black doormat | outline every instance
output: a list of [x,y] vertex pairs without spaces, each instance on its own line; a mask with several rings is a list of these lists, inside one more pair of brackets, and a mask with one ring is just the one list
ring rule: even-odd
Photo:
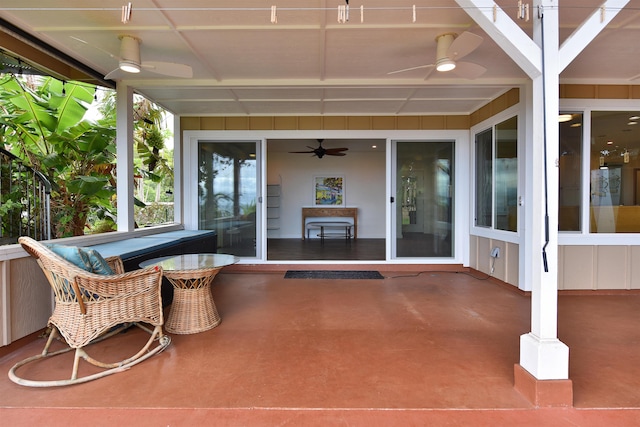
[[284,278],[303,279],[383,279],[384,277],[377,271],[358,271],[326,270],[288,270],[285,274]]

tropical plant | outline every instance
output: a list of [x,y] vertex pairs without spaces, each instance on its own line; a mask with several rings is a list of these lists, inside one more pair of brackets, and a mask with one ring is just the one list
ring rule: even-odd
[[88,106],[94,101],[95,87],[81,84],[67,84],[52,78],[21,79],[11,75],[0,76],[0,142],[14,154],[23,159],[47,176],[53,185],[51,210],[52,214],[52,234],[56,237],[61,237],[84,234],[89,212],[93,209],[112,210],[112,197],[115,193],[115,116],[106,116],[94,123],[84,119]]
[[[134,95],[134,174],[135,178],[134,207],[134,215],[136,224],[142,226],[169,222],[173,222],[173,149],[165,147],[165,141],[172,136],[168,129],[163,129],[163,123],[166,119],[166,111],[157,105],[138,95]],[[116,105],[116,94],[108,91],[100,100],[99,111],[104,117],[115,117]],[[160,207],[152,205],[160,203]]]
[[143,225],[150,225],[162,223],[173,222],[173,150],[165,147],[165,141],[171,136],[168,130],[161,130],[162,123],[165,118],[165,110],[141,97],[136,100],[134,108],[134,115],[137,119],[134,135],[136,146],[136,156],[134,160],[135,175],[140,178],[137,182],[137,199],[142,202],[142,206],[138,205],[135,210],[136,223]]
[[[101,91],[102,98],[96,102],[96,88],[80,83],[65,83],[55,79],[30,76],[26,78],[0,74],[0,144],[47,176],[54,187],[52,197],[52,233],[54,237],[61,237],[114,230],[116,217],[115,202],[115,153],[116,95],[110,91]],[[137,189],[135,201],[136,222],[142,224],[172,222],[173,150],[164,147],[164,141],[170,136],[167,130],[160,130],[165,113],[163,109],[142,97],[136,96],[134,100],[134,173]],[[98,102],[99,119],[87,119],[85,114],[91,104]],[[147,201],[160,204],[165,207],[151,207]],[[4,209],[12,208],[7,204]]]

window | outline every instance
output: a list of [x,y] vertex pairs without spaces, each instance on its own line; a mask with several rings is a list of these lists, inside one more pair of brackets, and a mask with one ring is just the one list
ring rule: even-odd
[[593,111],[591,115],[590,162],[590,222],[589,229],[591,233],[640,233],[640,162],[638,158],[640,147],[639,131],[640,111]]
[[493,129],[489,129],[477,134],[476,135],[476,210],[475,214],[476,222],[476,226],[487,227],[491,227],[492,211],[492,196],[493,164],[492,146],[493,138]]
[[517,190],[518,186],[517,125],[517,115],[507,120],[502,122],[491,128],[476,134],[476,168],[475,172],[476,186],[475,226],[508,231],[517,231]]
[[559,231],[581,231],[582,188],[582,176],[581,172],[582,158],[583,113],[568,113],[564,112],[560,114],[559,133],[559,201],[558,227]]
[[517,231],[517,185],[518,181],[517,152],[517,117],[513,117],[501,123],[496,126],[495,161],[495,210],[494,227],[500,230]]

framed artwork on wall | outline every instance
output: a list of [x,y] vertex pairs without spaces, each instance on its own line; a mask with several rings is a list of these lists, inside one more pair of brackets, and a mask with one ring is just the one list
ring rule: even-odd
[[332,206],[336,207],[345,206],[345,181],[343,176],[337,175],[330,176],[315,176],[313,183],[313,206]]

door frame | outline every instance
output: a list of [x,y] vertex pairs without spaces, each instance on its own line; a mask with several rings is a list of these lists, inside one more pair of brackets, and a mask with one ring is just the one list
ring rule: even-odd
[[[386,197],[385,216],[385,247],[386,255],[384,263],[397,264],[461,264],[469,267],[469,235],[470,213],[469,209],[471,196],[468,183],[470,182],[470,133],[469,129],[449,130],[421,130],[288,130],[278,131],[270,130],[258,131],[252,130],[242,131],[186,130],[182,132],[183,162],[184,179],[182,192],[184,225],[185,229],[197,229],[198,225],[196,205],[198,201],[197,186],[189,184],[197,182],[197,149],[199,141],[208,141],[243,142],[254,141],[259,144],[258,180],[259,184],[257,225],[256,258],[247,258],[240,262],[274,264],[287,264],[286,261],[267,261],[266,256],[266,243],[267,239],[266,224],[267,145],[269,139],[314,139],[318,138],[331,139],[364,139],[368,138],[386,141],[385,193]],[[391,225],[394,205],[390,202],[390,197],[395,196],[392,186],[392,141],[454,141],[455,178],[454,182],[457,187],[455,191],[453,223],[456,231],[453,242],[454,248],[454,256],[450,258],[416,258],[394,259],[391,255],[392,233]],[[336,264],[329,261],[309,261],[304,264]],[[379,264],[380,261],[362,262],[357,264]]]
[[[461,263],[467,267],[469,260],[469,227],[471,214],[469,202],[472,196],[470,189],[470,163],[471,159],[470,152],[469,132],[456,133],[448,131],[429,131],[424,133],[422,138],[394,138],[388,140],[387,172],[388,194],[388,232],[386,240],[387,246],[387,261],[399,263],[413,263],[434,264]],[[398,218],[397,200],[391,201],[396,196],[397,184],[397,142],[449,142],[453,143],[454,166],[453,189],[454,196],[452,202],[452,230],[453,236],[452,240],[453,252],[451,257],[398,257],[396,249],[398,231],[401,227],[401,218]]]
[[[256,246],[255,257],[242,257],[245,259],[255,261],[263,258],[263,245],[259,244],[260,238],[264,233],[266,213],[266,203],[262,203],[265,185],[263,162],[265,152],[263,139],[255,138],[226,138],[219,135],[214,136],[208,131],[194,133],[185,132],[183,150],[184,165],[183,196],[184,200],[183,207],[184,211],[183,215],[185,230],[195,230],[199,228],[198,207],[198,162],[199,146],[200,142],[221,143],[256,143]],[[196,183],[196,185],[187,185],[190,183]]]

